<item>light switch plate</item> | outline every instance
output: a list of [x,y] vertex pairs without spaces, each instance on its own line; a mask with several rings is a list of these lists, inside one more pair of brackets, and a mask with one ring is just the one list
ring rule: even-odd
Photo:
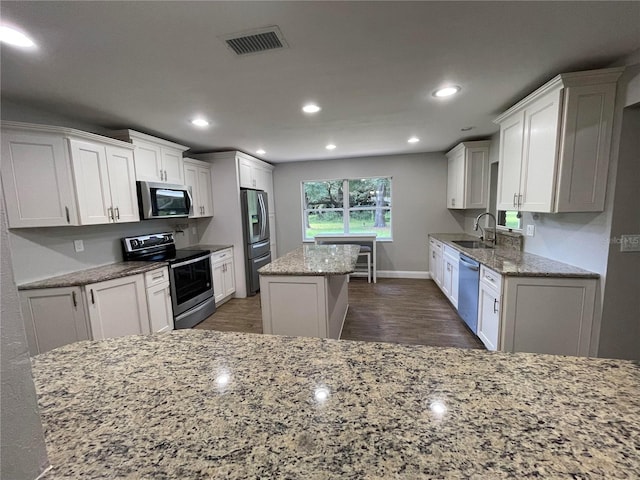
[[621,235],[620,250],[622,252],[640,252],[640,233],[635,235]]
[[74,240],[74,246],[75,252],[82,252],[84,251],[84,247],[83,240]]
[[535,234],[535,224],[530,224],[532,225],[527,225],[526,234],[528,236],[534,236]]

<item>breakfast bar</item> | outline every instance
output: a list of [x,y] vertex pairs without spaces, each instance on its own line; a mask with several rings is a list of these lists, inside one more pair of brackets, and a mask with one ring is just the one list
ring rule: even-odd
[[297,336],[307,336],[339,339],[348,307],[348,274],[354,272],[360,247],[356,245],[304,245],[259,269],[261,296],[263,333]]
[[171,333],[77,342],[34,357],[33,372],[52,470],[43,479],[71,478],[238,479],[407,479],[640,478],[640,463],[637,441],[640,436],[640,367],[631,361],[569,357],[522,353],[491,353],[483,351],[394,344],[178,329]]

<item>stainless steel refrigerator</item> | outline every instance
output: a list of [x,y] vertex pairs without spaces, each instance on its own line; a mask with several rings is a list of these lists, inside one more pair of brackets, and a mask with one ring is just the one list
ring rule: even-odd
[[271,261],[270,248],[267,193],[259,190],[241,189],[241,203],[243,219],[243,232],[245,247],[245,260],[247,291],[247,295],[253,296],[260,290],[259,275],[257,270]]

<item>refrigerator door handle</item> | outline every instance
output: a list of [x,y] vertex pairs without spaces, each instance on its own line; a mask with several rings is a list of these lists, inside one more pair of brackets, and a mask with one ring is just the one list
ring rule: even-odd
[[266,222],[268,221],[267,216],[266,209],[264,203],[264,199],[262,195],[258,194],[259,204],[260,202],[260,208],[262,213],[261,217],[261,235],[260,233],[261,238],[265,238],[266,236]]

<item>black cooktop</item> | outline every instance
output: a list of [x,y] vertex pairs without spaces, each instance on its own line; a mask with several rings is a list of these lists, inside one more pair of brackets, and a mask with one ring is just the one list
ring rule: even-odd
[[155,234],[142,235],[134,237],[126,237],[122,239],[123,253],[123,258],[128,261],[166,261],[171,264],[191,260],[209,254],[211,250],[203,249],[176,249],[172,232]]

